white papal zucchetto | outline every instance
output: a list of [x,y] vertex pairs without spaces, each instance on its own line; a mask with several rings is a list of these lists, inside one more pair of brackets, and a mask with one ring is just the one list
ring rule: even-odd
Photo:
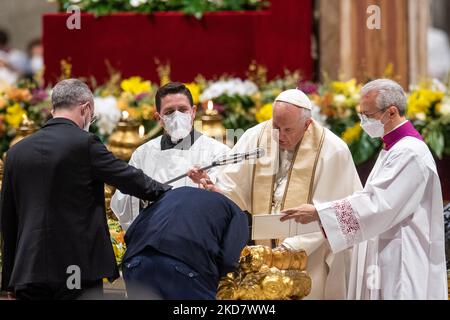
[[310,100],[307,95],[300,90],[298,89],[291,89],[283,92],[279,94],[277,98],[276,97],[275,102],[283,102],[287,103],[292,104],[299,107],[311,110],[312,108],[312,104]]

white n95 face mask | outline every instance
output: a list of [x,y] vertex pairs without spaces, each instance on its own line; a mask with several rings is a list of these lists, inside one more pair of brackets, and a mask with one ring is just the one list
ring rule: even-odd
[[174,143],[179,140],[184,138],[189,135],[192,129],[192,113],[184,113],[176,111],[171,114],[161,117],[164,123],[164,128],[169,135],[170,135],[171,139]]
[[361,117],[361,126],[364,131],[372,138],[379,138],[383,136],[384,132],[384,126],[381,120],[373,119],[365,117]]

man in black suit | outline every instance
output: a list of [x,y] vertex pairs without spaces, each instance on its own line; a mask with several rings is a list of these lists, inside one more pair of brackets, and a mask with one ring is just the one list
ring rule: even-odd
[[124,193],[149,201],[155,200],[171,187],[152,180],[141,171],[114,157],[94,134],[87,132],[94,117],[94,105],[92,93],[85,83],[75,79],[68,79],[58,83],[52,90],[53,117],[38,132],[18,143],[9,150],[5,164],[1,200],[0,224],[3,241],[2,254],[3,258],[2,289],[14,293],[18,299],[63,299],[88,298],[103,293],[102,278],[115,279],[119,276],[106,219],[104,200],[104,183],[114,186]]
[[241,251],[245,246],[249,237],[248,220],[246,214],[234,203],[222,194],[189,187],[182,187],[167,193],[139,214],[126,233],[127,251],[124,258],[123,271],[129,299],[209,300],[215,299],[219,278],[236,269]]

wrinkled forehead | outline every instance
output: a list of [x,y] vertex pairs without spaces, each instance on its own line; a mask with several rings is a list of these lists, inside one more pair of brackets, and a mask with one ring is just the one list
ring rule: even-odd
[[301,108],[291,104],[284,102],[275,102],[273,110],[273,122],[275,126],[280,127],[292,127],[299,126],[301,123],[300,119],[302,112]]

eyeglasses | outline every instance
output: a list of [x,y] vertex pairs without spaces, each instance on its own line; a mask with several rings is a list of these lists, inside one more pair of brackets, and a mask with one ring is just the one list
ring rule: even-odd
[[[97,115],[93,114],[90,122],[90,125],[92,125],[100,118]],[[91,109],[89,105],[91,104],[89,103],[87,103],[82,106],[87,105],[89,109]]]
[[97,120],[98,122],[99,117],[96,115],[94,115],[91,120],[90,123],[90,125],[93,125]]
[[359,118],[363,121],[367,121],[368,119],[373,117],[375,115],[381,112],[383,112],[387,110],[388,109],[382,109],[380,110],[379,110],[375,112],[370,114],[362,113],[358,112],[358,114]]

